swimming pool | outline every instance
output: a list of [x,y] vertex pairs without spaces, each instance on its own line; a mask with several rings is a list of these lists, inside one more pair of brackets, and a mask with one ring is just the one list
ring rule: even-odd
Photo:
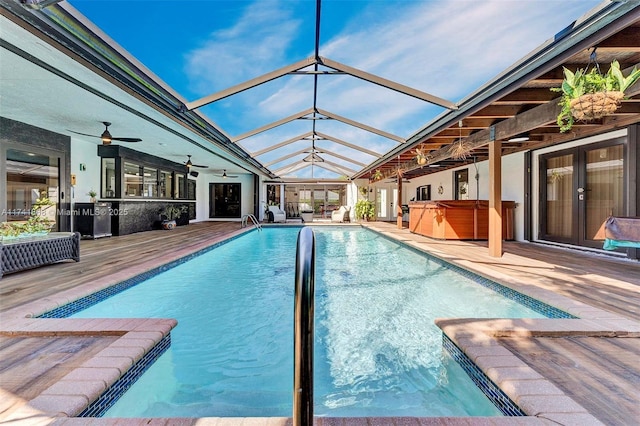
[[[426,256],[366,229],[341,228],[314,228],[317,243],[316,274],[315,415],[335,416],[483,416],[500,414],[456,362],[443,353],[441,331],[432,323],[435,317],[517,317],[538,318],[544,315],[506,298]],[[152,278],[73,316],[78,317],[177,317],[178,325],[172,332],[172,346],[104,416],[129,417],[291,416],[293,353],[293,290],[296,240],[299,228],[284,227],[249,233]]]

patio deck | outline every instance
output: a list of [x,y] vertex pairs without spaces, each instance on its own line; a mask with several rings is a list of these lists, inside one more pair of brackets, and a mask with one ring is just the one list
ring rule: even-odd
[[[579,320],[497,320],[443,319],[436,322],[460,348],[531,417],[519,418],[379,419],[361,423],[356,419],[318,419],[317,424],[508,424],[588,424],[631,425],[640,417],[640,396],[637,391],[640,372],[640,263],[613,257],[528,243],[505,242],[503,258],[491,258],[484,242],[437,241],[396,229],[395,224],[372,222],[365,226],[457,264],[578,316]],[[75,373],[92,371],[87,366],[100,367],[100,360],[114,362],[113,350],[126,352],[124,340],[115,347],[114,340],[126,335],[139,342],[142,336],[151,343],[170,331],[173,325],[161,322],[94,320],[49,320],[25,318],[150,269],[242,232],[239,223],[206,222],[177,228],[172,231],[152,231],[124,236],[81,241],[81,262],[67,262],[5,276],[0,282],[0,401],[0,422],[19,418],[27,424],[86,424],[87,419],[61,418],[54,420],[54,415],[69,416],[107,386],[105,378],[97,381]],[[288,424],[290,419],[243,419],[249,425]],[[241,419],[199,419],[198,424],[241,424]],[[94,419],[94,424],[115,424],[114,419]],[[180,424],[195,424],[197,419],[179,419]],[[160,424],[173,424],[179,420],[156,420]],[[117,424],[140,424],[144,420],[138,419]],[[112,358],[99,355],[109,350]],[[133,360],[142,355],[126,355]]]

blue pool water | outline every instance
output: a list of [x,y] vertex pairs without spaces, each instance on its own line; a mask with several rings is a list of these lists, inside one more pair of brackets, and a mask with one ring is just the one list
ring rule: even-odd
[[[410,249],[365,229],[343,228],[314,228],[317,243],[316,266],[315,414],[334,416],[488,416],[501,414],[452,359],[443,353],[441,332],[433,323],[437,317],[515,317],[540,318],[539,314],[488,289]],[[73,317],[150,317],[177,318],[178,326],[172,331],[172,346],[107,413],[106,417],[290,416],[292,407],[293,353],[293,297],[296,241],[299,229],[282,227],[247,234],[150,279],[77,314]]]

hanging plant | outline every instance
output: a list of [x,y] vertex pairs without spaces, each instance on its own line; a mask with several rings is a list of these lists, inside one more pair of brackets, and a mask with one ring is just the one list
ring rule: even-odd
[[382,172],[378,169],[376,169],[372,176],[373,181],[377,181],[382,179],[383,177],[383,176]]
[[448,150],[449,154],[453,159],[458,160],[465,160],[472,148],[463,138],[462,134],[463,120],[458,121],[459,135],[458,139],[450,146]]
[[420,165],[425,165],[428,161],[430,156],[429,156],[424,148],[416,148],[415,150],[416,154],[416,158],[415,156],[416,162]]
[[601,74],[597,65],[589,71],[585,69],[578,69],[575,73],[563,67],[564,71],[564,79],[561,87],[550,90],[562,93],[561,106],[561,111],[557,117],[557,123],[560,127],[560,132],[565,132],[570,130],[576,120],[587,121],[597,119],[615,112],[624,96],[624,92],[640,78],[640,71],[635,66],[627,77],[623,76],[618,61],[614,60],[611,64],[609,70],[605,75]]
[[465,160],[472,148],[462,140],[464,139],[459,139],[453,143],[449,149],[449,153],[453,159],[458,160]]

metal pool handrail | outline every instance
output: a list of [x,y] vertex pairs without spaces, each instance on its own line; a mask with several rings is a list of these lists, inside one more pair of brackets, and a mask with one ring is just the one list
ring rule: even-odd
[[293,407],[293,426],[313,426],[313,351],[314,329],[314,296],[315,274],[315,237],[313,231],[310,227],[303,227],[299,233],[297,241],[294,304],[294,384]]
[[259,231],[263,230],[261,225],[253,214],[244,214],[241,220],[241,228],[245,228],[248,224],[248,220],[250,220]]

